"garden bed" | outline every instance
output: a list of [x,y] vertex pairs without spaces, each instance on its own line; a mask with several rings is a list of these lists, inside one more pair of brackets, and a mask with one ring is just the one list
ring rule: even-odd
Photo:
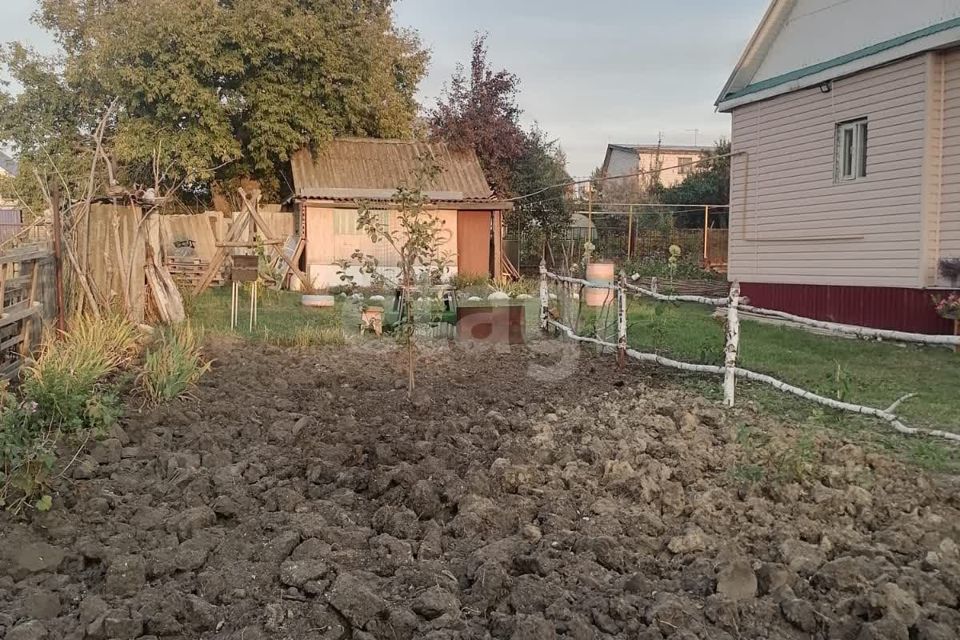
[[[637,366],[618,373],[611,361],[580,353],[572,369],[557,368],[554,359],[514,346],[509,354],[463,348],[424,353],[417,394],[407,400],[401,360],[382,349],[288,349],[218,338],[210,353],[216,363],[189,401],[147,411],[130,405],[119,429],[81,453],[47,513],[32,512],[26,521],[0,515],[0,625],[10,639],[83,637],[240,638],[574,638],[954,638],[960,630],[960,498],[954,478],[924,474],[850,443],[810,434],[742,409],[728,415],[713,404],[662,382],[662,372]],[[570,373],[545,383],[542,366]]]

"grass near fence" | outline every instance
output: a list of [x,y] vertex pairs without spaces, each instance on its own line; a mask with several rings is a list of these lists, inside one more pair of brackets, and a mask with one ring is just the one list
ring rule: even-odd
[[[246,338],[280,346],[304,346],[343,343],[343,336],[339,308],[317,308],[305,307],[300,304],[300,294],[294,292],[259,289],[258,322],[253,331],[249,331],[249,289],[244,288],[240,295],[238,326],[234,334]],[[211,289],[196,297],[186,297],[185,302],[186,310],[194,325],[209,334],[230,334],[230,309],[231,291],[229,287]]]
[[[831,337],[782,326],[742,319],[739,365],[828,397],[883,409],[908,392],[918,394],[898,407],[897,413],[909,426],[932,427],[960,433],[960,354],[944,348]],[[632,348],[689,362],[722,365],[725,336],[724,319],[713,316],[713,309],[694,304],[658,303],[630,296],[628,303],[628,342]],[[767,412],[819,426],[867,432],[873,441],[906,451],[915,461],[935,469],[960,471],[960,449],[924,438],[905,438],[894,434],[887,425],[865,418],[824,408],[761,384],[737,380],[738,403],[754,403]],[[684,376],[685,380],[707,396],[721,399],[720,377]],[[590,317],[581,325],[580,334],[589,334]]]

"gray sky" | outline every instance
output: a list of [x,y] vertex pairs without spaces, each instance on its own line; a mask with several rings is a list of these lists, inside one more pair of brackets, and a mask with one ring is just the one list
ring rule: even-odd
[[[570,171],[577,176],[585,175],[602,162],[606,143],[655,142],[660,131],[666,144],[693,144],[695,128],[700,130],[698,142],[710,143],[720,136],[729,136],[729,116],[714,113],[713,103],[769,0],[677,0],[670,2],[647,0],[399,0],[396,11],[399,24],[416,29],[432,52],[431,69],[420,90],[422,104],[431,107],[458,62],[468,62],[470,42],[475,31],[487,32],[490,59],[495,68],[506,68],[520,77],[525,123],[536,121],[552,136],[559,139],[568,156]],[[49,52],[54,47],[47,36],[28,21],[36,0],[0,0],[0,41],[21,40]]]

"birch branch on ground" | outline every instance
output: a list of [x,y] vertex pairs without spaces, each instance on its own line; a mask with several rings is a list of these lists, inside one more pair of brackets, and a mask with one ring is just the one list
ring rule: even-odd
[[960,345],[960,336],[922,334],[889,330],[878,329],[817,320],[784,312],[760,308],[749,305],[741,304],[739,309],[763,316],[785,320],[817,328],[865,338],[877,338],[895,341],[947,345]]
[[[831,399],[789,384],[767,375],[737,367],[734,371],[735,375],[749,380],[766,384],[786,393],[835,409],[875,417],[887,422],[898,432],[905,435],[922,435],[941,438],[960,444],[960,434],[940,430],[909,427],[902,423],[897,416],[888,411]],[[725,375],[727,368],[713,365],[692,364],[674,360],[653,354],[639,352],[628,348],[627,355],[639,361],[656,363],[665,366],[691,372]],[[594,338],[578,336],[571,329],[551,319],[548,323],[562,331],[572,340],[611,347],[617,346]],[[907,398],[902,398],[892,405],[896,406]]]

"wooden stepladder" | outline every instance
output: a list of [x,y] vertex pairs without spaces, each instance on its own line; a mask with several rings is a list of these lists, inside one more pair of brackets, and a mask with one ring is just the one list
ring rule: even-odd
[[[242,238],[248,226],[253,223],[264,237],[259,244],[271,246],[284,244],[284,240],[274,237],[268,225],[259,213],[260,193],[255,191],[248,195],[244,188],[239,188],[238,192],[242,200],[244,209],[232,226],[225,241],[217,245],[217,250],[206,271],[194,289],[193,294],[198,295],[204,291],[211,283],[232,248],[254,248],[258,245],[256,241],[243,241]],[[311,288],[311,284],[306,275],[301,272],[295,265],[292,260],[282,249],[278,252],[281,259],[285,262],[288,269],[300,279],[306,291]]]

